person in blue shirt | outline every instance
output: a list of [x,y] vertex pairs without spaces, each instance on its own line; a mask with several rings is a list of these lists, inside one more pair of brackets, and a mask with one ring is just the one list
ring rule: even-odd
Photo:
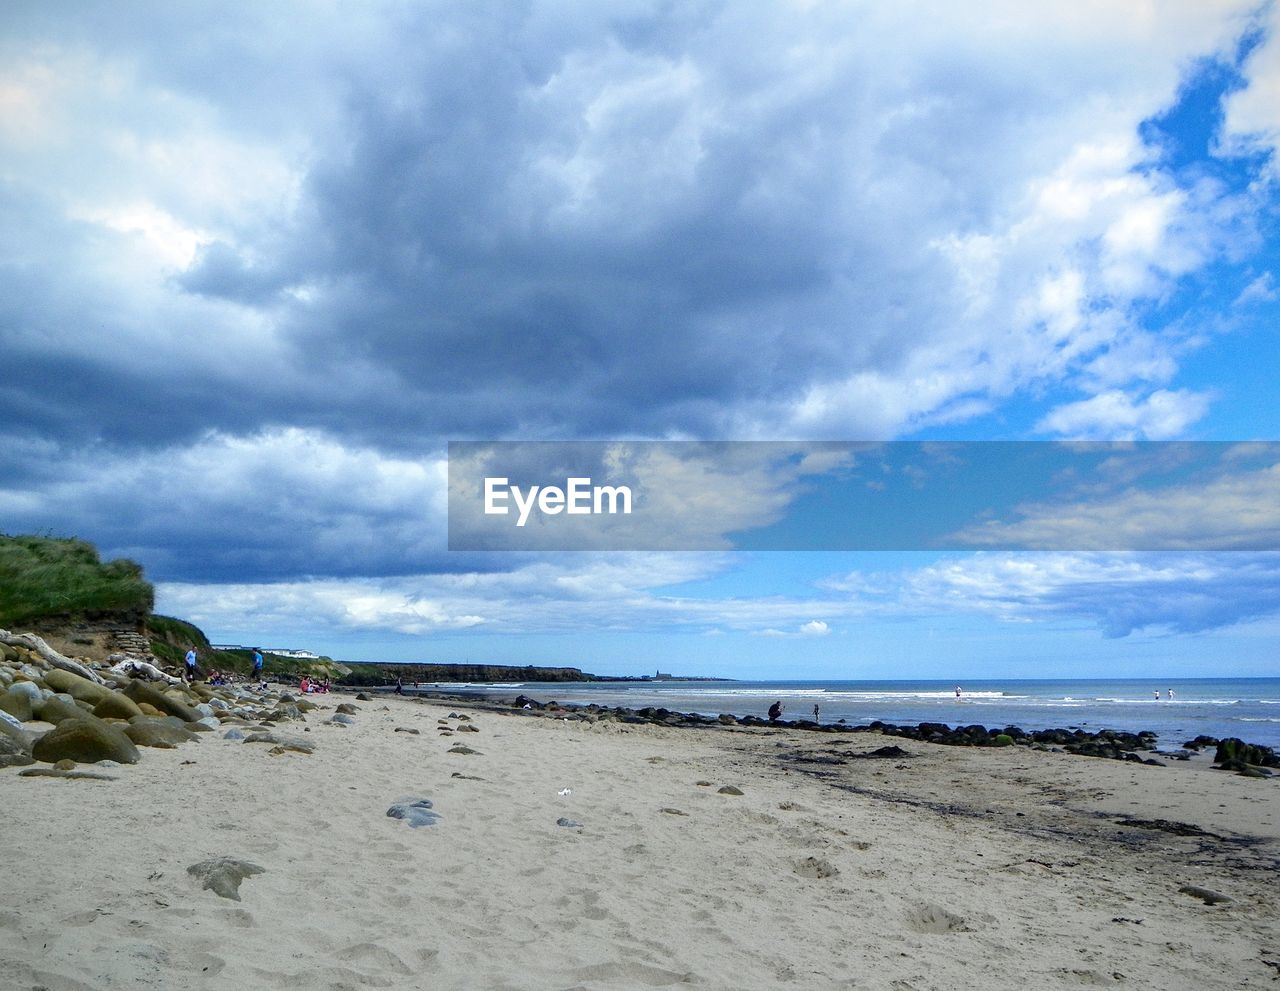
[[253,651],[253,677],[256,682],[261,682],[263,679],[263,673],[264,659],[260,648],[255,647]]
[[197,671],[197,654],[193,645],[185,655],[185,670],[188,682],[195,682]]

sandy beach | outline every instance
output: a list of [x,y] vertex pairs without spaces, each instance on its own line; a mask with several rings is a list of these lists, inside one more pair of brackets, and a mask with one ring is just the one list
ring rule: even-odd
[[[636,988],[640,987],[950,989],[1006,982],[1039,988],[1110,986],[1148,989],[1272,987],[1280,974],[1280,917],[1274,880],[1280,832],[1276,784],[1188,765],[1154,767],[1013,748],[975,750],[883,738],[739,728],[698,731],[500,713],[446,703],[377,697],[339,726],[324,707],[278,731],[315,745],[310,755],[206,734],[173,750],[145,749],[140,764],[107,769],[112,781],[20,777],[14,767],[0,772],[0,832],[10,870],[0,917],[1,983],[13,989],[200,988]],[[240,884],[238,903],[201,888],[187,866],[225,855],[263,868]],[[386,814],[392,804],[430,798],[438,821],[416,828]],[[1231,898],[1213,905],[1179,888],[1205,888]],[[858,757],[893,744],[905,757]],[[318,701],[328,708],[351,698],[333,694]]]

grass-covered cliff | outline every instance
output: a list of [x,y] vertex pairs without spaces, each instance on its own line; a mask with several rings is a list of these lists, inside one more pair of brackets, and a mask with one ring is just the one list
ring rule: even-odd
[[0,535],[0,627],[11,629],[22,626],[49,625],[83,619],[116,618],[124,625],[138,625],[149,615],[154,601],[154,587],[144,579],[141,565],[125,559],[102,562],[95,547],[85,541],[29,535]]
[[[103,562],[93,544],[77,539],[35,535],[0,535],[0,628],[16,631],[33,630],[62,643],[73,654],[93,655],[99,661],[111,648],[110,629],[143,633],[150,650],[162,663],[176,669],[189,648],[196,647],[202,669],[247,674],[251,669],[250,651],[214,651],[203,631],[189,622],[152,613],[155,592],[138,563],[124,558]],[[346,669],[327,658],[305,660],[266,655],[267,674],[287,680],[309,675],[337,679]]]

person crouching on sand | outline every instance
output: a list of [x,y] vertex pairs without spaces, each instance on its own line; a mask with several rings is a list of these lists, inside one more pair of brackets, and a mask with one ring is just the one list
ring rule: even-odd
[[780,719],[783,709],[782,705],[780,701],[775,701],[770,707],[768,711],[768,717],[771,722],[776,722]]

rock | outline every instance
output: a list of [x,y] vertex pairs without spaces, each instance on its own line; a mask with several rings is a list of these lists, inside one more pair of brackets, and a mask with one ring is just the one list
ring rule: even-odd
[[327,722],[343,725],[353,725],[357,722],[352,716],[342,713],[338,713],[331,717],[331,719]]
[[367,701],[365,702],[373,701],[372,697],[366,693],[362,692],[356,694],[355,698],[359,701]]
[[336,706],[335,712],[340,714],[353,715],[359,712],[359,708],[351,703],[341,703]]
[[1013,745],[1014,741],[1010,735],[1002,733],[995,736],[992,742],[994,746],[1001,747],[1005,747]]
[[434,825],[440,818],[440,814],[432,811],[433,803],[428,799],[407,799],[392,805],[387,811],[386,816],[405,821],[412,828]]
[[68,779],[81,779],[111,781],[116,780],[116,776],[85,770],[68,770],[56,768],[37,767],[39,768],[31,768],[18,772],[21,777],[50,777]]
[[268,743],[273,744],[272,753],[295,752],[309,754],[314,752],[314,746],[307,741],[294,737],[280,736],[270,733],[255,733],[245,738],[244,743]]
[[1280,758],[1271,747],[1254,744],[1247,744],[1238,738],[1225,738],[1218,743],[1214,759],[1215,763],[1224,764],[1231,760],[1258,767],[1280,767]]
[[1186,894],[1200,899],[1207,905],[1232,902],[1232,898],[1228,896],[1206,888],[1192,885],[1184,885],[1177,890],[1181,893]]
[[578,821],[563,817],[557,819],[556,825],[565,828],[575,828],[579,829],[583,828],[583,823]]
[[24,766],[34,763],[34,759],[31,755],[31,745],[29,740],[24,741],[6,732],[0,732],[0,767]]
[[124,733],[138,746],[170,748],[182,743],[198,740],[198,735],[185,728],[176,727],[163,720],[143,717],[125,728]]
[[731,785],[725,785],[718,789],[718,793],[721,794],[733,796],[741,796],[745,793],[736,787]]
[[396,727],[393,732],[401,733],[405,733],[413,735],[420,735],[420,731],[416,728],[402,727]]
[[[14,691],[18,686],[14,685],[0,695],[0,709],[12,716],[20,722],[31,721],[34,717],[32,698],[25,692]],[[39,693],[37,688],[37,698],[40,698]]]
[[246,735],[242,730],[235,728],[231,728],[223,735],[223,739],[232,740],[241,740],[245,739]]
[[58,770],[74,770],[77,765],[75,761],[68,758],[64,758],[54,763],[54,768]]
[[0,710],[0,735],[7,735],[29,745],[30,740],[23,728],[22,723],[13,716],[6,712]]
[[139,753],[132,740],[116,727],[91,717],[64,720],[33,744],[32,755],[35,759],[47,763],[53,763],[65,757],[84,763],[93,763],[106,758],[131,765],[139,760]]
[[688,813],[676,808],[670,807],[662,807],[659,811],[666,814],[687,817]]
[[473,749],[462,744],[457,744],[449,749],[448,753],[455,753],[463,755],[478,755],[481,753]]
[[35,716],[42,721],[51,723],[56,725],[68,719],[81,719],[87,715],[84,710],[58,696],[51,696],[44,699],[35,709]]
[[265,721],[273,722],[286,721],[304,721],[304,714],[300,708],[294,703],[278,705],[275,710],[263,717]]
[[908,758],[912,756],[910,753],[895,745],[888,745],[864,754],[854,755],[861,757],[879,759],[897,759]]
[[221,723],[217,717],[212,715],[203,717],[190,725],[191,729],[196,732],[209,731],[214,731],[220,729]]
[[91,705],[97,705],[111,690],[99,684],[65,670],[54,669],[45,673],[43,680],[46,686],[54,691],[71,695],[74,699],[87,702]]
[[145,682],[134,680],[126,686],[123,693],[140,706],[150,705],[161,713],[174,716],[186,722],[195,722],[202,717],[189,706],[169,696]]
[[24,680],[19,679],[14,681],[11,685],[8,690],[18,694],[26,695],[31,702],[33,706],[42,700],[46,697],[46,690],[41,689],[34,681]]
[[211,717],[215,716],[215,711],[212,706],[203,701],[193,706],[192,705],[193,710],[200,714],[201,717]]
[[813,879],[823,879],[836,876],[840,873],[838,869],[827,861],[810,856],[799,862],[793,868],[794,873],[800,876]]
[[188,867],[187,872],[201,882],[202,889],[211,890],[220,897],[240,901],[239,887],[242,880],[248,877],[265,872],[264,868],[249,862],[225,857],[206,860]]
[[134,717],[143,715],[136,702],[121,693],[109,690],[104,697],[94,707],[93,714],[99,718],[119,718],[128,720]]

